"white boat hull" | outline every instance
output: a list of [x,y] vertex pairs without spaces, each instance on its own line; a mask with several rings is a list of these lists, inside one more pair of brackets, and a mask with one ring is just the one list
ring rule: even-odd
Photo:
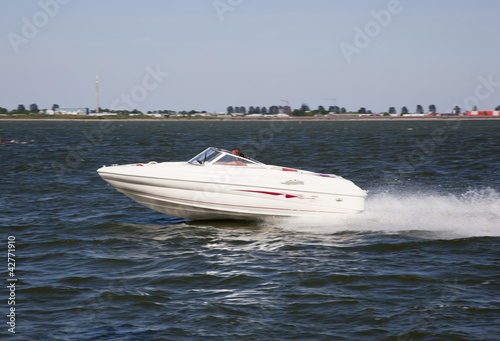
[[116,189],[139,203],[156,211],[173,216],[196,220],[219,219],[256,219],[268,217],[282,217],[307,216],[312,217],[363,212],[366,193],[350,181],[333,175],[324,175],[279,167],[261,168],[222,166],[198,166],[184,162],[165,162],[144,164],[103,167],[98,170],[100,176]]

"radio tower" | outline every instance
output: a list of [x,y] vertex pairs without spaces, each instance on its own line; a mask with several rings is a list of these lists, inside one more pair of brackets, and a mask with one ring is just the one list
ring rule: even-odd
[[99,113],[99,80],[97,75],[96,78],[96,113]]

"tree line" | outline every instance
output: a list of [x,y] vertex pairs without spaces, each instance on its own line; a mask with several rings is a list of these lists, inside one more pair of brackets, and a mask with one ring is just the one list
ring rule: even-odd
[[[237,114],[250,115],[254,114],[271,115],[276,115],[281,113],[293,116],[305,116],[324,115],[329,113],[340,114],[373,114],[372,110],[368,110],[364,107],[360,107],[357,111],[347,111],[345,107],[341,107],[334,105],[328,107],[328,111],[324,106],[319,105],[317,109],[311,110],[309,106],[304,103],[301,107],[293,110],[288,106],[273,105],[268,108],[264,106],[250,106],[248,109],[244,106],[228,106],[226,110],[227,114]],[[27,109],[23,104],[19,104],[17,108],[11,111],[5,108],[0,107],[0,114],[35,114],[40,112],[38,105],[34,103]],[[117,113],[121,115],[140,114],[144,114],[140,111],[136,109],[130,111],[122,110],[118,111],[99,108],[99,111],[103,113],[107,112],[112,113]],[[158,110],[154,111],[148,111],[147,113],[173,114],[177,112],[173,110]],[[182,111],[177,113],[189,116],[199,112],[206,113],[205,111],[190,110],[192,111]],[[436,105],[432,104],[428,106],[428,113],[437,113]],[[424,114],[424,107],[418,104],[414,113],[420,114]],[[384,113],[393,115],[399,112],[392,106]],[[409,114],[410,110],[404,105],[399,111],[400,114]],[[455,106],[452,113],[459,114],[463,112],[459,106]],[[60,105],[54,104],[51,109],[55,111]],[[500,111],[500,104],[493,110]],[[478,111],[477,107],[473,106],[472,111]],[[90,112],[96,112],[94,110]]]
[[17,109],[10,111],[8,109],[1,107],[0,108],[0,113],[22,114],[38,113],[39,111],[38,105],[36,104],[32,104],[29,106],[29,110],[27,109],[26,108],[24,105],[20,104],[21,105],[18,105]]
[[[10,111],[6,108],[0,107],[0,113],[4,114],[8,113],[13,114],[37,114],[41,111],[36,103],[32,103],[34,104],[29,105],[29,109],[26,108],[25,105],[21,104],[18,105],[17,108]],[[60,106],[57,104],[52,105],[52,110],[56,110]]]
[[[319,105],[317,109],[313,110],[306,104],[302,104],[300,108],[292,110],[287,106],[271,106],[268,111],[266,107],[262,107],[256,106],[257,107],[249,106],[248,112],[244,106],[239,107],[227,106],[227,113],[231,114],[235,113],[248,114],[271,114],[269,115],[277,114],[281,112],[294,116],[310,116],[320,114],[326,114],[330,113],[339,114],[373,114],[372,110],[368,110],[364,107],[360,107],[357,111],[348,111],[345,107],[333,106],[329,106],[327,111],[324,106]],[[423,105],[417,105],[414,113],[419,114],[423,114],[425,113]],[[436,105],[432,104],[428,106],[428,113],[437,113]],[[385,113],[390,114],[399,114],[395,107],[389,107]],[[410,112],[407,106],[403,106],[399,111],[400,114],[409,114]],[[452,113],[461,114],[463,110],[458,106],[454,106]],[[471,111],[476,111],[478,110],[476,106],[474,106]],[[495,108],[495,110],[500,111],[500,105]]]

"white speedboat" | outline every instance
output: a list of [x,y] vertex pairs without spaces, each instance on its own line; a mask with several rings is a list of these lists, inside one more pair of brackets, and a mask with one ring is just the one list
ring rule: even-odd
[[226,150],[210,147],[187,162],[155,162],[121,165],[105,166],[97,170],[100,176],[117,190],[141,204],[159,212],[173,216],[196,220],[219,219],[258,219],[268,217],[314,217],[363,212],[367,192],[361,189],[352,182],[336,175],[319,173],[264,164],[249,158],[237,156]]

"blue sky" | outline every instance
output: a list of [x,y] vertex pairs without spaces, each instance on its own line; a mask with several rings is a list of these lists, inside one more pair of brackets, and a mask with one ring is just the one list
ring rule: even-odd
[[100,104],[102,108],[194,110],[223,111],[229,106],[261,106],[282,105],[287,99],[294,109],[306,102],[310,107],[337,105],[356,112],[361,106],[378,113],[393,106],[399,111],[403,105],[413,112],[419,103],[426,109],[433,103],[440,112],[449,112],[456,104],[463,109],[475,103],[482,110],[491,110],[500,104],[500,2],[496,0],[361,0],[357,1],[331,0],[48,0],[33,1],[3,1],[0,16],[0,72],[2,84],[0,107],[11,109],[36,103],[41,108],[50,108],[55,103],[65,107],[84,106],[95,108],[95,76],[100,78]]

